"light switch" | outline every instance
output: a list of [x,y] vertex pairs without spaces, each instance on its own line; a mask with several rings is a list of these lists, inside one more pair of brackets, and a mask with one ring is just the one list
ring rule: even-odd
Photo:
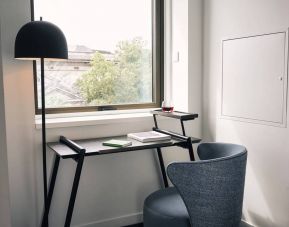
[[179,62],[179,51],[174,51],[173,54],[173,62],[175,63]]

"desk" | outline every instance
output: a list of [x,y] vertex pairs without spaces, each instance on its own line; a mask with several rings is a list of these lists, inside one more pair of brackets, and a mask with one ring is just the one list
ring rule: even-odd
[[[121,136],[105,138],[86,139],[73,141],[61,135],[59,142],[47,143],[48,147],[55,152],[54,164],[52,170],[47,199],[47,207],[45,207],[42,222],[42,226],[45,226],[45,221],[48,217],[58,170],[60,158],[67,159],[71,159],[77,162],[77,164],[68,206],[65,223],[65,227],[69,227],[71,222],[75,201],[79,184],[84,158],[90,156],[102,155],[134,151],[142,151],[150,149],[156,149],[158,155],[160,167],[165,187],[167,187],[168,183],[161,151],[161,148],[176,146],[188,149],[192,161],[194,160],[192,144],[195,143],[199,143],[201,139],[185,136],[185,133],[182,120],[193,120],[191,119],[183,119],[176,117],[181,120],[183,132],[184,136],[173,132],[162,130],[157,127],[156,115],[162,115],[157,113],[153,113],[155,124],[154,130],[171,135],[172,140],[159,141],[144,143],[134,140],[125,136]],[[132,141],[132,145],[127,147],[121,147],[123,148],[115,147],[103,146],[102,142],[110,139],[127,140]]]

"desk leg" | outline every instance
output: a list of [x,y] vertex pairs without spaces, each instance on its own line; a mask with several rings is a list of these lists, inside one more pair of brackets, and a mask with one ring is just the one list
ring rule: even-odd
[[65,225],[63,226],[68,227],[70,226],[70,225],[73,212],[75,201],[79,184],[81,174],[84,158],[84,154],[80,154],[79,158],[77,161],[77,165],[74,179],[71,193],[69,203],[67,212],[66,216]]
[[48,194],[47,199],[47,206],[44,210],[43,219],[42,217],[42,222],[41,226],[43,227],[47,227],[48,225],[48,217],[51,203],[54,189],[57,175],[58,171],[59,164],[60,160],[60,156],[56,155],[54,160],[54,164],[50,181]]
[[167,177],[164,163],[162,153],[160,148],[157,148],[157,152],[160,165],[162,176],[165,188],[169,187],[168,186],[168,181]]
[[191,161],[195,161],[194,152],[193,151],[193,147],[192,142],[190,137],[188,140],[188,147],[190,158]]

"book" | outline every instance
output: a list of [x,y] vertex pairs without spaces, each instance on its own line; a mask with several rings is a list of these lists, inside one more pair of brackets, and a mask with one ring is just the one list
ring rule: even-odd
[[105,146],[118,147],[126,147],[132,145],[132,142],[130,141],[125,140],[121,140],[111,139],[112,140],[105,141],[101,144]]
[[146,131],[148,132],[144,132],[130,133],[127,135],[128,137],[139,141],[142,142],[151,142],[155,141],[168,140],[172,138],[170,137],[172,136],[168,135],[154,131]]

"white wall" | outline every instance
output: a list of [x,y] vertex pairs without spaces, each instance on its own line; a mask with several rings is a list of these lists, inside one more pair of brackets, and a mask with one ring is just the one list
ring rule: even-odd
[[[0,55],[3,65],[1,73],[4,86],[4,105],[0,100],[1,110],[5,109],[6,119],[5,117],[6,129],[2,132],[6,135],[10,197],[10,207],[12,227],[32,226],[39,226],[42,210],[43,199],[42,190],[41,141],[41,131],[34,128],[34,107],[32,65],[30,62],[18,61],[13,58],[15,36],[20,27],[30,20],[29,0],[2,0],[0,9],[1,21],[1,50]],[[81,226],[114,226],[131,224],[140,220],[141,216],[143,199],[151,192],[160,187],[160,178],[156,173],[155,157],[152,151],[110,155],[99,157],[89,157],[85,162],[72,221],[72,225]],[[149,130],[153,124],[152,118],[133,122],[121,122],[113,125],[105,124],[84,127],[54,128],[47,131],[48,141],[56,141],[60,135],[64,135],[72,139],[124,134],[133,131]],[[72,160],[61,160],[50,217],[51,227],[63,226],[67,204],[71,186],[75,164]],[[199,1],[195,1],[196,5],[188,4],[188,0],[181,0],[174,3],[178,10],[180,18],[176,18],[172,32],[178,32],[178,36],[172,40],[173,45],[182,42],[184,46],[182,51],[189,46],[191,32],[196,30],[200,33],[202,27],[192,28],[188,26],[193,22],[186,22],[186,27],[181,24],[188,20],[192,9],[200,6]],[[183,65],[185,73],[181,75],[183,83],[179,83],[179,92],[185,86],[187,91],[180,96],[192,107],[186,107],[182,104],[183,108],[192,108],[195,103],[188,103],[188,86],[189,77],[200,76],[194,74],[193,70],[188,70],[188,63],[200,68],[199,61],[194,61],[199,53],[188,54],[186,49],[185,57],[180,63],[187,62]],[[182,151],[177,153],[171,148],[165,158],[167,163],[172,160],[188,160],[188,154]],[[187,128],[190,132],[194,131],[196,136],[200,136],[200,125],[198,121],[188,124]],[[199,90],[190,93],[196,100],[200,99],[201,95]],[[162,124],[169,125],[177,130],[181,130],[173,122],[168,121]],[[0,185],[7,182],[7,175],[5,179],[0,178]],[[49,165],[51,164],[52,152],[48,152]],[[200,103],[196,101],[196,110],[200,110]],[[4,115],[0,112],[0,121],[4,119]],[[8,202],[6,193],[3,202]],[[7,223],[4,227],[9,226],[9,219]]]
[[196,127],[197,131],[191,131],[191,133],[201,135],[201,125],[200,125],[202,113],[202,100],[198,94],[202,93],[202,37],[202,16],[203,0],[172,0],[172,86],[173,102],[177,110],[198,113],[200,117]]
[[189,15],[188,4],[188,0],[172,0],[172,41],[173,39],[172,46],[172,87],[173,101],[176,108],[182,111],[188,111],[188,95],[189,91],[188,80],[188,69],[189,61],[188,46],[188,42],[189,34],[188,36],[189,29],[187,29],[189,26],[188,13]]
[[13,57],[14,53],[14,42],[17,31],[21,25],[29,20],[29,0],[16,0],[12,1],[4,0],[1,3],[0,13],[1,17],[1,41],[2,75],[4,87],[4,104],[0,108],[5,110],[6,137],[9,181],[11,214],[12,226],[35,226],[36,222],[35,215],[35,198],[36,193],[35,188],[34,158],[33,153],[34,142],[33,135],[34,130],[33,103],[33,86],[31,66],[24,63],[16,61]]
[[199,113],[199,121],[196,121],[197,127],[200,131],[196,132],[196,134],[201,135],[202,133],[202,129],[201,125],[202,119],[202,96],[196,95],[197,94],[202,94],[202,79],[203,81],[202,72],[202,68],[203,64],[202,60],[203,44],[203,0],[188,0],[188,35],[188,85],[187,83],[188,89],[188,112]]
[[269,227],[284,227],[289,226],[288,209],[289,211],[289,176],[288,178],[289,167],[288,163],[289,157],[289,142],[288,138],[289,132],[288,128],[276,127],[222,119],[220,117],[220,95],[222,68],[221,39],[247,36],[287,30],[289,26],[289,0],[242,0],[205,0],[204,12],[204,63],[203,100],[204,104],[203,113],[203,120],[204,138],[209,141],[220,141],[244,144],[248,148],[249,156],[247,168],[244,208],[244,218],[249,222],[256,226]]
[[[6,135],[5,112],[4,108],[0,108],[0,130],[1,128],[0,135],[0,202],[0,226],[10,226],[11,224],[10,206],[9,193],[9,186],[8,171],[7,152]],[[4,90],[2,72],[2,60],[0,57],[0,107],[4,107]],[[1,51],[1,17],[0,19],[0,53]],[[0,7],[1,9],[1,4]]]

